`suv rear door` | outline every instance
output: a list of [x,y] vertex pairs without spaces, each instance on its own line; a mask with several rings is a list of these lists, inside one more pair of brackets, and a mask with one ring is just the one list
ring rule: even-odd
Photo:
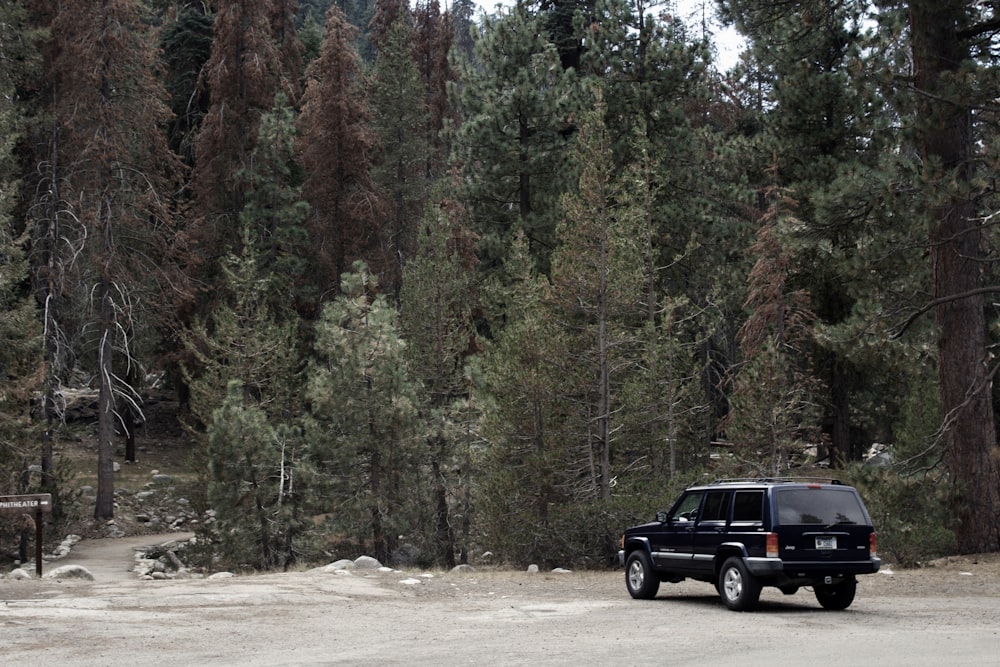
[[732,495],[732,490],[713,490],[706,493],[695,527],[693,545],[693,569],[709,572],[713,570],[715,557],[720,545],[728,539],[726,532]]
[[773,489],[778,525],[774,528],[778,534],[782,560],[821,563],[825,561],[863,561],[869,559],[871,521],[858,495],[852,488],[823,485],[797,485],[793,487]]

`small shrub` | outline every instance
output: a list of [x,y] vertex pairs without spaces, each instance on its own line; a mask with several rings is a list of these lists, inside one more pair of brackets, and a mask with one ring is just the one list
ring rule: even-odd
[[846,471],[841,477],[844,481],[854,484],[862,495],[869,510],[878,535],[879,550],[883,557],[903,567],[912,566],[954,551],[954,538],[944,483],[937,475],[903,476],[892,470],[858,466]]

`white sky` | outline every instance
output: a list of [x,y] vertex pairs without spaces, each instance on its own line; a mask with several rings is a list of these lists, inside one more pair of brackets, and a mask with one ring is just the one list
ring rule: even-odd
[[[716,66],[721,71],[726,71],[736,63],[740,52],[743,47],[743,40],[734,29],[730,28],[723,29],[715,18],[715,0],[661,0],[664,7],[673,4],[679,16],[686,22],[693,32],[699,30],[704,16],[709,28],[714,35],[714,39],[717,52],[716,57]],[[515,0],[476,0],[476,4],[484,11],[491,12],[495,10],[498,5],[504,7],[513,5]]]

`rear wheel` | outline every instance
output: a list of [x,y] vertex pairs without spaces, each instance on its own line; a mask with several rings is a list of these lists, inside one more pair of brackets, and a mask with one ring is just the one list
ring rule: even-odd
[[818,585],[814,586],[814,590],[816,598],[823,608],[830,610],[843,610],[849,607],[855,598],[857,582],[855,578],[851,577],[837,584],[825,585]]
[[626,562],[625,571],[626,585],[631,597],[638,599],[651,599],[655,597],[658,591],[660,582],[658,576],[652,569],[649,557],[644,551],[633,551],[629,556]]
[[761,592],[761,583],[746,568],[741,558],[733,557],[725,560],[719,575],[719,589],[722,600],[729,609],[736,611],[745,611],[752,610],[758,602]]

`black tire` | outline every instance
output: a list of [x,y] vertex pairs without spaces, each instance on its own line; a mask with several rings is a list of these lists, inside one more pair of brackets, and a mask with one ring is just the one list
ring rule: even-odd
[[818,585],[814,586],[814,592],[817,599],[820,604],[824,609],[833,610],[843,610],[848,608],[852,603],[856,594],[857,580],[851,576],[838,584],[824,585]]
[[760,581],[747,570],[741,558],[731,557],[724,562],[719,574],[718,587],[722,601],[732,611],[748,611],[755,608],[759,599],[762,587]]
[[653,571],[648,554],[642,551],[632,551],[625,564],[625,576],[626,586],[631,596],[636,599],[651,599],[655,597],[658,591],[660,583],[659,576]]

